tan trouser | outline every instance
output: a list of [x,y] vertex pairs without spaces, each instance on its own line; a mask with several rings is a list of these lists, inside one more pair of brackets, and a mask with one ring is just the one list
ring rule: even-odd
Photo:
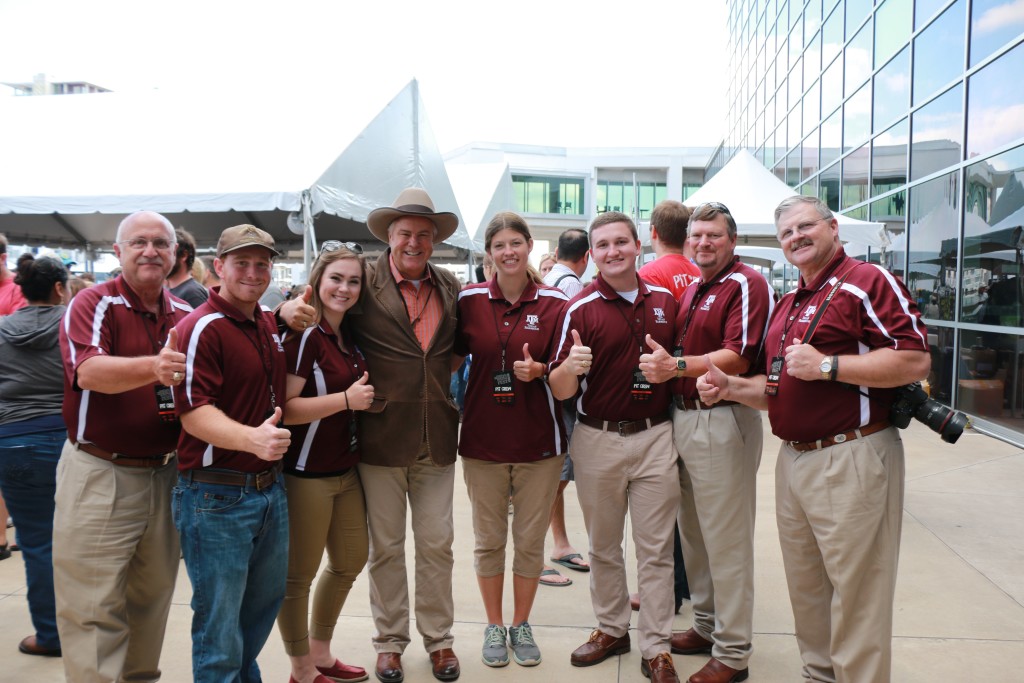
[[630,514],[637,559],[640,598],[644,608],[638,616],[639,644],[643,657],[650,659],[670,650],[669,642],[674,617],[673,538],[679,506],[678,459],[672,443],[671,424],[666,422],[640,433],[625,437],[577,423],[570,448],[575,470],[577,491],[590,541],[591,599],[600,630],[615,637],[625,636],[629,628],[631,614],[623,548],[625,516]]
[[512,571],[517,575],[529,578],[538,578],[543,568],[544,541],[549,522],[551,506],[558,488],[563,462],[563,455],[527,463],[498,463],[463,457],[462,461],[465,481],[471,503],[475,538],[474,560],[477,575],[483,577],[496,576],[505,573],[505,553],[508,537],[508,502],[510,495],[514,506],[512,528],[514,551]]
[[[353,469],[344,475],[320,478],[313,478],[285,475],[289,518],[289,555],[286,593],[277,620],[286,652],[290,657],[309,654],[309,637],[330,642],[340,613],[354,581],[365,566],[368,555],[368,537],[364,497],[357,471]],[[310,586],[320,565],[326,548],[328,563],[317,584],[311,616],[308,620]]]
[[680,523],[683,553],[694,612],[694,629],[705,639],[713,641],[712,656],[734,669],[745,669],[752,650],[752,630],[754,561],[753,552],[756,499],[756,476],[761,457],[763,436],[761,412],[745,406],[722,406],[707,410],[674,410],[673,421],[674,443],[684,464],[680,471],[681,502]]
[[904,461],[902,442],[895,426],[874,434],[831,447],[800,453],[783,443],[776,467],[776,507],[779,535],[805,679],[841,683],[883,683],[890,680],[892,616],[903,507]]
[[66,441],[57,470],[53,548],[54,581],[58,627],[67,682],[78,683],[156,682],[160,677],[159,660],[180,557],[179,538],[172,521],[171,490],[177,478],[176,460],[156,469],[118,466],[83,452]]
[[385,467],[360,464],[359,469],[367,505],[370,540],[369,576],[371,609],[377,631],[373,641],[376,652],[403,652],[410,641],[409,618],[409,595],[405,556],[406,510],[410,506],[416,558],[415,573],[415,612],[418,630],[428,652],[451,647],[453,642],[451,630],[454,619],[452,588],[454,526],[452,512],[455,465],[437,467],[423,451],[412,467]]

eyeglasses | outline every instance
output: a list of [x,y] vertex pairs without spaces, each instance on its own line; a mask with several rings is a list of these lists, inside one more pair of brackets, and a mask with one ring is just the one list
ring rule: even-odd
[[701,204],[695,208],[693,213],[698,214],[700,213],[706,208],[731,215],[730,209],[720,202],[707,202]]
[[343,242],[336,240],[327,240],[322,243],[319,255],[321,256],[326,253],[337,251],[343,248],[347,249],[358,255],[363,254],[363,248],[359,243],[353,242]]
[[176,243],[164,238],[148,239],[139,237],[118,242],[118,244],[125,245],[136,251],[144,251],[150,243],[156,250],[161,251],[170,250]]

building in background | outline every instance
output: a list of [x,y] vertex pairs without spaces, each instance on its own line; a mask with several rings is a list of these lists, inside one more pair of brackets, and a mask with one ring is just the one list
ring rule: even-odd
[[32,82],[22,83],[2,83],[13,91],[13,95],[18,96],[62,95],[71,94],[86,94],[112,92],[108,89],[85,81],[54,81],[46,73],[39,73],[34,77]]

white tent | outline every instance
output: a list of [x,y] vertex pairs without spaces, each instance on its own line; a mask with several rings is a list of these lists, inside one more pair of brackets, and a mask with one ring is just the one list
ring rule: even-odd
[[[797,193],[764,167],[745,149],[740,149],[722,169],[685,201],[687,205],[693,207],[705,202],[716,201],[726,204],[737,224],[740,243],[764,246],[778,246],[774,221],[774,210],[782,200]],[[839,223],[840,237],[844,242],[853,242],[879,248],[886,246],[889,240],[881,223],[867,222],[836,214]]]
[[515,209],[512,177],[507,163],[469,163],[445,162],[446,170],[451,183],[467,229],[477,246],[478,250],[482,251],[486,225],[495,214],[502,211],[510,211]]
[[[268,230],[285,249],[298,249],[315,225],[316,237],[359,241],[378,247],[363,222],[371,209],[390,204],[403,188],[416,185],[427,189],[439,210],[459,211],[420,98],[417,81],[411,81],[385,106],[352,92],[340,97],[273,94],[188,100],[159,93],[4,98],[0,103],[0,230],[14,243],[61,245],[90,249],[108,247],[121,216],[140,209],[157,210],[194,234],[202,247],[212,245],[223,228],[249,222]],[[472,242],[463,224],[447,243],[461,249],[472,249]]]

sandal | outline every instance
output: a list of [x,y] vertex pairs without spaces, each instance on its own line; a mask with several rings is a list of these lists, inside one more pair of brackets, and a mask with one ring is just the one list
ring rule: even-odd
[[[539,584],[555,587],[563,587],[572,585],[573,581],[562,575],[555,569],[544,569],[541,573],[539,580]],[[545,580],[545,577],[558,577],[564,579],[564,581],[559,581]]]

